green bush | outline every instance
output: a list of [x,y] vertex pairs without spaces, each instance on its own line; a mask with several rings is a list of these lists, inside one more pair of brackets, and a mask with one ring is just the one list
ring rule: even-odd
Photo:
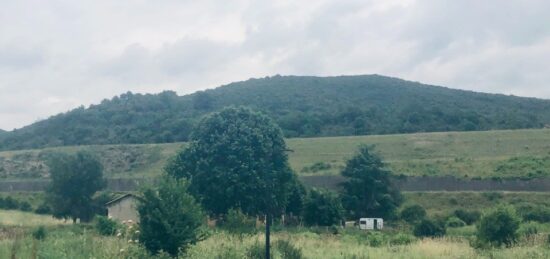
[[390,238],[390,242],[389,240],[390,245],[408,245],[415,241],[415,237],[409,234],[402,233],[398,233]]
[[340,200],[337,195],[331,192],[327,191],[321,191],[316,189],[312,189],[309,193],[308,197],[305,204],[304,215],[304,220],[307,225],[314,226],[314,225],[321,226],[327,226],[338,225],[343,217],[343,208]]
[[479,220],[481,216],[481,214],[480,212],[475,210],[471,211],[469,211],[462,209],[457,209],[459,210],[455,210],[453,214],[458,218],[464,222],[468,225],[472,225],[473,224]]
[[501,246],[503,245],[510,246],[516,242],[518,234],[518,229],[520,224],[520,220],[515,211],[512,207],[499,207],[490,213],[482,217],[477,228],[477,238],[481,243],[485,243],[492,246]]
[[42,215],[51,213],[51,209],[50,208],[47,204],[43,203],[37,207],[34,212],[37,214],[41,214]]
[[96,231],[100,234],[106,236],[114,235],[116,233],[118,226],[117,222],[108,218],[104,216],[97,216],[96,218],[95,227]]
[[523,204],[519,206],[518,205],[517,210],[524,221],[536,221],[542,223],[550,222],[550,209],[546,207],[538,205],[528,204]]
[[446,231],[445,225],[441,222],[428,219],[424,219],[419,223],[415,225],[413,232],[415,236],[420,237],[439,237],[445,235]]
[[293,244],[286,240],[278,240],[275,244],[275,246],[281,255],[283,259],[301,259],[303,258],[303,254],[301,249],[300,248],[296,248]]
[[418,205],[413,205],[405,207],[401,212],[400,215],[401,219],[402,219],[407,222],[413,224],[420,221],[426,217],[426,211],[422,206]]
[[30,203],[26,201],[24,201],[19,204],[19,208],[22,212],[23,211],[27,212],[32,211],[32,207]]
[[529,237],[535,235],[539,233],[539,223],[533,222],[527,222],[522,224],[521,224],[518,230],[518,235],[520,236],[524,236]]
[[232,233],[255,233],[256,231],[255,226],[256,222],[255,218],[249,217],[243,213],[238,209],[230,209],[225,216],[222,222],[221,227],[227,230]]
[[37,240],[41,240],[45,239],[47,234],[46,230],[44,226],[39,226],[39,227],[35,229],[32,233],[33,238]]
[[446,224],[447,227],[454,227],[452,228],[458,227],[462,227],[466,225],[466,223],[457,217],[454,217],[454,216],[447,219]]
[[367,239],[369,246],[374,247],[379,247],[385,244],[386,244],[386,237],[382,234],[378,232],[372,232],[368,235]]

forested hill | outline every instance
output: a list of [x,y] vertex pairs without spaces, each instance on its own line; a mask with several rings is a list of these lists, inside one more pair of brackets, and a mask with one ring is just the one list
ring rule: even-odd
[[287,137],[334,136],[445,131],[459,131],[528,128],[540,128],[550,123],[550,101],[546,100],[456,90],[376,75],[359,76],[317,77],[289,76],[276,76],[233,83],[209,90],[179,97],[173,92],[165,92],[158,94],[138,94],[126,93],[87,108],[81,107],[8,133],[0,139],[0,149],[4,150],[66,145],[169,142],[186,141],[193,126],[203,115],[230,105],[245,105],[264,112],[273,118],[283,129]]

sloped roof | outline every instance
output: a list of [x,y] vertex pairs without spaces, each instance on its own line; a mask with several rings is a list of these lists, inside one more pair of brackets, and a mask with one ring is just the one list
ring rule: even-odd
[[126,193],[128,194],[125,194],[114,199],[106,203],[105,205],[108,206],[112,204],[116,203],[126,198],[130,197],[137,198],[137,196],[135,196],[135,195],[131,193]]

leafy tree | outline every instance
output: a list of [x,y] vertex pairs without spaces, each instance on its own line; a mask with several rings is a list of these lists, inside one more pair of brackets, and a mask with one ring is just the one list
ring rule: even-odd
[[497,246],[505,245],[510,246],[517,241],[518,231],[520,224],[520,220],[513,207],[498,207],[497,209],[482,217],[477,228],[477,237],[479,242]]
[[358,154],[348,161],[342,173],[343,176],[347,177],[347,181],[343,183],[344,190],[343,193],[343,204],[349,214],[352,218],[369,217],[374,217],[391,218],[395,217],[395,212],[399,205],[402,201],[402,197],[399,191],[392,183],[390,179],[392,173],[386,170],[382,161],[378,156],[370,152],[368,146],[361,146]]
[[471,225],[479,220],[481,216],[481,214],[479,211],[475,210],[469,211],[462,209],[456,209],[453,214],[458,218],[465,222],[467,225]]
[[106,182],[103,176],[101,163],[93,156],[89,153],[80,151],[73,155],[61,154],[54,155],[48,162],[51,175],[51,183],[47,190],[47,198],[50,204],[54,217],[67,219],[70,218],[75,222],[79,219],[84,222],[90,221],[95,213],[95,208],[93,200],[94,194],[106,186]]
[[205,238],[205,233],[203,227],[205,216],[200,206],[188,192],[188,183],[184,180],[178,180],[166,177],[157,188],[151,188],[144,190],[140,201],[137,208],[139,215],[141,232],[139,236],[140,241],[150,253],[155,254],[162,250],[175,257],[181,252],[185,253],[189,246]]
[[338,225],[343,217],[343,208],[340,200],[337,195],[331,192],[327,191],[321,191],[316,189],[312,189],[309,193],[305,206],[304,211],[304,219],[305,223],[309,225],[326,226]]
[[445,235],[446,231],[446,230],[444,222],[436,221],[428,219],[423,219],[423,220],[416,224],[413,231],[414,235],[418,237],[439,237]]
[[289,166],[286,152],[286,146],[280,129],[270,118],[242,107],[240,108],[226,108],[220,112],[211,114],[202,120],[193,132],[192,139],[188,147],[181,152],[177,156],[166,168],[167,174],[177,178],[188,178],[190,182],[190,191],[212,215],[224,215],[230,208],[239,209],[244,213],[250,215],[279,214],[283,212],[288,200],[290,186],[293,174]]
[[414,223],[419,221],[425,218],[426,216],[426,212],[424,208],[422,206],[418,205],[412,205],[404,208],[401,212],[401,219],[402,219],[409,223]]

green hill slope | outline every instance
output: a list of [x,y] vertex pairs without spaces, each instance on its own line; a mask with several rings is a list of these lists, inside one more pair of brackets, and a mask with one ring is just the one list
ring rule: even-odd
[[[374,145],[375,150],[385,159],[389,168],[396,173],[411,176],[444,176],[449,175],[461,178],[527,178],[550,177],[550,129],[541,129],[537,130],[514,130],[471,132],[423,133],[413,134],[361,136],[343,137],[303,138],[288,139],[287,143],[292,152],[289,152],[291,167],[301,175],[336,175],[343,167],[346,159],[350,158],[360,144]],[[0,179],[35,179],[48,177],[48,168],[43,164],[51,152],[74,152],[81,149],[86,149],[98,155],[105,167],[105,174],[111,178],[138,178],[158,176],[167,160],[186,144],[179,143],[169,144],[119,145],[67,147],[41,149],[37,150],[9,151],[0,152]]]
[[546,100],[470,92],[445,88],[376,75],[359,76],[319,77],[279,76],[250,80],[225,85],[215,89],[179,97],[173,92],[164,92],[157,95],[128,93],[86,108],[82,107],[47,119],[9,133],[0,140],[0,150],[10,150],[62,146],[102,144],[166,143],[186,141],[193,126],[203,115],[230,105],[246,105],[262,111],[273,118],[283,129],[287,137],[309,137],[365,135],[425,132],[488,130],[497,129],[541,128],[550,122],[550,101]]

